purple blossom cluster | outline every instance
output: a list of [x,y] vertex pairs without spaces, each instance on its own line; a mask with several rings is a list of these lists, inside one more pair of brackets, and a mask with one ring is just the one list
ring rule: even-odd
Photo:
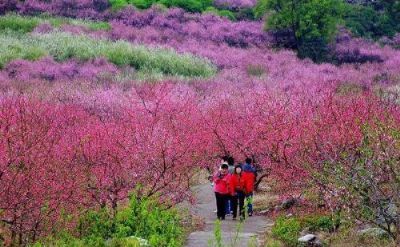
[[73,60],[63,63],[59,63],[50,58],[46,57],[37,61],[15,60],[9,63],[0,73],[3,80],[5,79],[14,80],[27,83],[34,81],[47,81],[51,82],[56,81],[64,81],[69,82],[74,80],[91,81],[98,81],[106,78],[108,79],[112,76],[117,74],[118,70],[114,65],[109,63],[104,59],[96,59],[92,61],[84,63],[83,64]]
[[[142,12],[138,12],[132,8],[127,8],[121,12],[112,20],[113,32],[113,37],[117,38],[121,35],[127,36],[124,39],[133,40],[146,41],[146,39],[154,40],[158,43],[169,42],[173,41],[180,42],[187,40],[196,40],[200,42],[212,42],[218,44],[226,44],[230,46],[242,47],[255,46],[265,46],[270,38],[268,34],[263,31],[263,22],[258,22],[246,21],[232,22],[227,19],[210,14],[189,14],[180,9],[173,9],[163,12],[155,8]],[[124,32],[120,33],[123,28]],[[127,28],[128,26],[133,28]]]
[[397,49],[400,49],[400,33],[396,34],[393,38],[384,37],[379,40],[381,44],[385,45],[389,45]]
[[[53,0],[49,2],[38,0],[27,0],[17,4],[18,13],[32,15],[40,13],[47,13],[55,15],[105,21],[112,23],[114,32],[111,37],[119,38],[124,35],[124,39],[133,41],[135,40],[148,42],[149,40],[158,43],[172,41],[181,42],[182,40],[193,39],[204,42],[225,43],[231,46],[241,47],[256,46],[266,46],[272,38],[263,31],[263,22],[246,21],[232,22],[228,19],[210,14],[196,14],[186,13],[184,10],[175,8],[164,10],[154,7],[144,11],[140,11],[132,7],[128,7],[118,12],[111,12],[107,9],[98,7],[104,5],[103,0],[74,0],[70,1],[60,0]],[[124,29],[123,33],[120,29]],[[131,29],[127,28],[128,25]]]
[[[93,1],[83,1],[68,10],[69,14],[56,12],[62,1],[53,1],[49,3],[37,0],[26,0],[20,9],[21,13],[32,13],[44,11],[60,15],[67,15],[80,18],[90,12],[90,18],[100,20],[108,20],[111,25],[111,30],[94,31],[82,26],[66,25],[60,27],[61,31],[88,35],[95,38],[107,38],[113,40],[122,40],[152,46],[172,48],[180,52],[189,52],[209,59],[219,67],[219,73],[213,79],[194,81],[185,88],[217,97],[227,90],[234,92],[245,89],[254,90],[262,88],[287,92],[307,94],[320,91],[324,87],[333,87],[345,83],[354,83],[369,86],[376,84],[393,84],[400,83],[400,51],[389,46],[381,47],[374,43],[353,37],[342,29],[334,48],[340,66],[329,64],[314,64],[311,60],[299,60],[292,50],[270,50],[271,37],[262,30],[263,22],[251,21],[232,22],[226,19],[209,14],[203,15],[186,13],[180,9],[171,9],[164,11],[155,7],[145,11],[138,11],[133,8],[128,8],[116,13],[96,9]],[[72,61],[60,64],[47,58],[36,62],[15,61],[8,65],[0,74],[0,80],[4,81],[17,80],[25,84],[33,80],[61,82],[57,89],[44,86],[42,91],[55,91],[48,95],[63,94],[59,98],[85,105],[91,108],[112,109],[114,105],[121,105],[120,100],[126,101],[129,88],[126,84],[114,85],[111,80],[102,82],[110,85],[106,93],[96,87],[90,92],[82,93],[79,87],[61,86],[73,79],[78,86],[80,81],[99,81],[105,75],[115,75],[121,72],[105,61],[93,61],[83,64]],[[55,29],[46,23],[36,27],[35,32],[48,32]],[[91,102],[97,96],[102,102],[96,100],[96,104],[104,104],[108,106],[93,106]],[[400,40],[398,34],[395,39]]]

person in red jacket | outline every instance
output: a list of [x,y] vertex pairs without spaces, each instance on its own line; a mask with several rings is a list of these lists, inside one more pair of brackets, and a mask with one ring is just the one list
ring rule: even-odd
[[237,209],[239,205],[239,210],[240,218],[242,221],[245,217],[244,204],[245,197],[247,193],[247,186],[248,182],[243,174],[241,165],[236,165],[235,168],[234,174],[231,175],[230,180],[230,191],[232,200],[233,216],[233,220],[235,220],[237,216]]
[[223,220],[225,219],[226,211],[226,201],[230,194],[230,176],[228,173],[228,166],[227,164],[223,164],[221,165],[221,169],[213,178],[214,186],[214,190],[216,198],[217,210],[217,216],[219,220]]
[[245,177],[246,183],[246,199],[248,207],[248,215],[252,217],[253,211],[252,203],[255,181],[257,176],[257,172],[256,169],[253,164],[252,159],[248,158],[247,157],[244,165],[243,168],[243,176]]

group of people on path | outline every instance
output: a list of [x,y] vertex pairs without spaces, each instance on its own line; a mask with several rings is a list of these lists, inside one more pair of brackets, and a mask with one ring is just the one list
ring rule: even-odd
[[223,156],[218,172],[212,177],[212,181],[216,199],[217,211],[217,216],[219,220],[225,220],[226,215],[232,215],[234,221],[237,217],[238,209],[239,209],[240,220],[244,220],[246,215],[245,206],[247,206],[247,211],[249,216],[252,216],[253,212],[252,201],[255,181],[257,176],[256,169],[253,164],[252,159],[246,157],[245,164],[239,164],[241,163],[235,165],[234,158],[229,156]]

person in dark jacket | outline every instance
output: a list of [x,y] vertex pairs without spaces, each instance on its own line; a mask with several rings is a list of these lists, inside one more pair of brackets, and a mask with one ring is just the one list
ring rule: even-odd
[[217,209],[217,216],[219,220],[225,220],[226,210],[226,203],[227,199],[230,195],[230,176],[228,172],[228,165],[226,164],[222,164],[221,167],[220,171],[219,171],[215,174],[213,178],[214,184],[214,190],[216,199]]
[[245,163],[243,167],[243,176],[245,177],[246,183],[246,199],[248,207],[248,212],[249,216],[252,216],[253,212],[253,204],[252,206],[254,187],[257,174],[256,168],[254,166],[251,158],[246,158]]

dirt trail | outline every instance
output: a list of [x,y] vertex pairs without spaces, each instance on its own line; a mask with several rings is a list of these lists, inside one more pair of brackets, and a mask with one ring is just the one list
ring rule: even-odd
[[[209,183],[194,187],[193,190],[197,200],[197,203],[190,208],[193,213],[203,218],[205,222],[205,226],[202,230],[191,233],[188,238],[186,244],[187,247],[205,247],[210,246],[209,241],[213,239],[215,243],[214,230],[216,215],[214,212],[216,206],[214,194],[211,186]],[[272,223],[267,217],[255,215],[246,219],[239,234],[239,239],[234,246],[232,242],[235,238],[237,226],[239,222],[238,220],[234,221],[231,216],[227,216],[227,219],[221,223],[222,239],[225,247],[236,247],[259,246],[260,240],[267,227],[271,227]]]

